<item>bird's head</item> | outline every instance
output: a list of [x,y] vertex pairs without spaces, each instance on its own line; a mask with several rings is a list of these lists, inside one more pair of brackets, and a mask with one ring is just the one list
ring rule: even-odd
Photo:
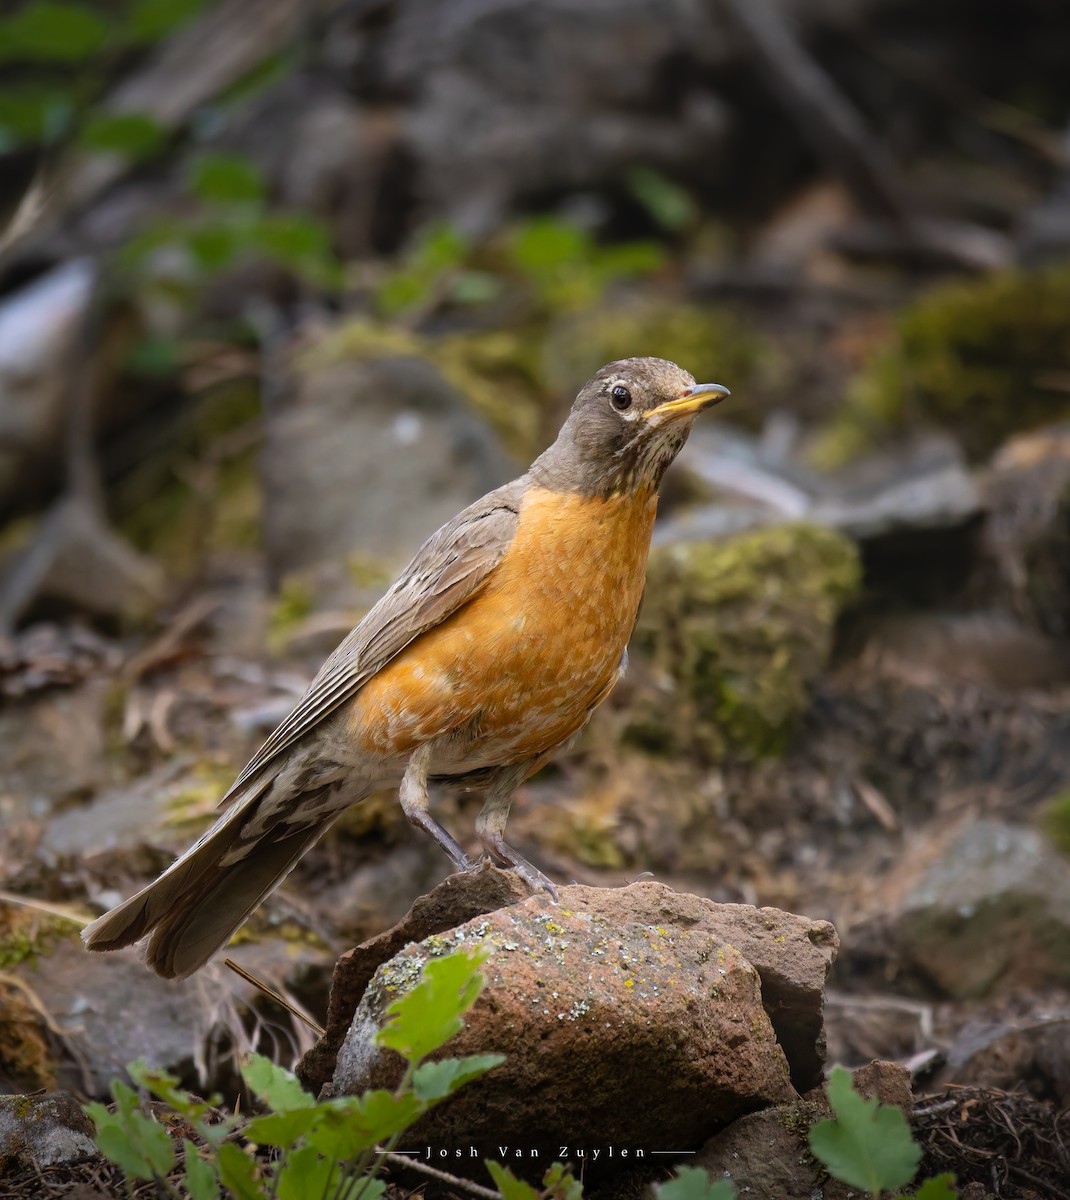
[[604,365],[580,391],[556,442],[533,464],[533,473],[551,488],[603,495],[658,489],[663,473],[685,443],[696,415],[730,395],[728,389],[717,383],[697,384],[693,376],[668,360],[647,357],[621,360]]

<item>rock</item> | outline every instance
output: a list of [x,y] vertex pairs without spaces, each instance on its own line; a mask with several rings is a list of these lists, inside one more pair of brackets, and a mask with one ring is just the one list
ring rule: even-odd
[[382,38],[374,61],[389,92],[414,96],[405,124],[406,141],[423,203],[470,230],[486,230],[526,196],[556,194],[612,183],[616,188],[627,169],[643,164],[695,184],[715,184],[730,128],[727,106],[701,81],[700,67],[718,54],[723,39],[708,9],[684,0],[601,0],[581,7],[564,0],[533,4],[528,0],[473,0],[444,9],[430,0],[406,0]]
[[159,979],[146,970],[135,952],[119,952],[105,956],[88,954],[80,944],[65,942],[20,971],[23,980],[45,1003],[53,1024],[68,1048],[67,1061],[57,1067],[58,1082],[96,1096],[107,1096],[110,1081],[122,1073],[128,1063],[142,1057],[153,1066],[188,1074],[193,1063],[202,1057],[206,1027],[207,999],[197,978],[176,984]]
[[100,1156],[93,1139],[95,1131],[93,1124],[70,1093],[62,1090],[34,1096],[18,1095],[0,1097],[0,1174],[27,1168],[41,1168],[72,1163]]
[[108,758],[106,738],[106,721],[110,682],[102,673],[81,686],[44,689],[16,704],[9,703],[0,708],[0,757],[4,763],[4,786],[0,809],[7,819],[31,815],[41,818],[59,805],[84,798],[117,778],[117,764]]
[[27,488],[39,500],[43,495],[45,482],[53,476],[61,443],[67,390],[67,359],[90,299],[97,271],[90,259],[75,259],[45,274],[0,302],[0,508],[5,508],[18,496],[17,508],[25,509]]
[[[807,1139],[810,1125],[832,1115],[823,1086],[794,1101],[742,1117],[711,1139],[689,1163],[708,1172],[712,1181],[729,1178],[737,1187],[737,1194],[751,1200],[812,1200],[816,1195],[826,1200],[848,1200],[858,1192],[830,1178],[810,1153]],[[911,1106],[910,1073],[899,1064],[875,1061],[853,1073],[854,1086],[867,1098],[876,1097],[881,1103],[899,1105],[909,1114]]]
[[1070,297],[1070,270],[1063,266],[1041,271],[1002,271],[933,288],[900,312],[894,337],[852,384],[844,410],[828,435],[825,450],[836,445],[838,454],[822,453],[824,459],[851,457],[917,425],[919,417],[956,434],[972,460],[984,459],[1011,434],[1047,424],[1070,413],[1070,402],[1063,381],[1070,364],[1070,344],[1065,336],[1066,312]]
[[1065,638],[1070,632],[1070,425],[1060,425],[1010,439],[995,456],[984,483],[985,502],[990,514],[984,528],[984,543],[996,567],[1003,591],[1016,611],[1051,636]]
[[529,890],[513,872],[491,869],[468,875],[451,875],[428,894],[419,897],[402,920],[391,928],[342,955],[335,966],[331,988],[325,1034],[300,1063],[298,1073],[307,1088],[317,1092],[332,1079],[339,1050],[346,1036],[361,998],[377,969],[410,944],[457,927],[474,918],[520,901],[530,896]]
[[[618,890],[563,887],[559,907],[529,895],[516,903],[519,885],[505,873],[491,869],[472,877],[453,877],[420,902],[400,926],[349,955],[336,969],[327,1036],[301,1067],[306,1084],[315,1085],[326,1074],[342,1023],[349,1023],[328,1091],[337,1095],[397,1084],[401,1060],[370,1043],[401,978],[412,978],[412,966],[464,944],[487,945],[493,952],[484,969],[488,985],[447,1053],[501,1052],[508,1061],[412,1131],[413,1144],[541,1147],[548,1159],[564,1136],[578,1144],[663,1146],[697,1143],[708,1131],[747,1111],[794,1096],[788,1074],[808,1087],[821,1072],[821,989],[837,943],[831,925],[769,910],[717,904],[649,882]],[[445,931],[409,944],[386,963],[390,953],[429,926]],[[643,1106],[621,1106],[621,1094],[643,1094]],[[486,913],[457,926],[455,917],[476,908]]]
[[946,1054],[946,1063],[937,1080],[936,1085],[980,1086],[1011,1091],[1022,1090],[1039,1099],[1054,1102],[1061,1112],[1070,1104],[1070,1035],[1066,1007],[1039,1012],[1034,1016],[1024,1014],[1011,1021],[969,1021],[959,1030]]
[[[261,998],[259,991],[227,970],[220,958],[188,980],[161,980],[146,969],[137,949],[89,955],[79,941],[65,941],[18,968],[19,978],[46,1010],[55,1043],[60,1047],[54,1072],[57,1084],[90,1096],[106,1098],[112,1079],[123,1076],[127,1065],[138,1058],[171,1072],[203,1091],[217,1084],[223,1064],[231,1068],[228,1056],[240,1042],[244,1019]],[[255,927],[226,952],[238,963],[284,993],[294,991],[293,982],[328,957],[325,948],[306,938],[289,941],[286,929],[270,928],[260,941]],[[300,1050],[310,1042],[297,1023],[286,1033]]]
[[754,531],[714,544],[688,543],[658,548],[651,556],[646,597],[632,646],[649,659],[661,686],[636,700],[626,737],[648,749],[674,753],[693,753],[708,761],[723,758],[729,751],[756,758],[782,751],[808,701],[808,686],[826,664],[837,616],[859,587],[860,571],[856,548],[842,535],[816,526],[788,525]]
[[322,603],[351,604],[354,592],[369,581],[383,586],[434,530],[479,496],[516,473],[496,441],[428,362],[412,355],[378,356],[370,350],[357,362],[345,347],[345,330],[340,330],[332,346],[323,346],[305,356],[298,368],[295,390],[269,417],[263,462],[266,542],[270,569],[276,581],[296,572],[312,572],[316,599]]
[[903,966],[920,974],[937,993],[959,999],[983,996],[998,986],[1016,993],[1045,984],[1070,985],[1070,866],[1036,830],[985,819],[958,826],[910,852],[887,882],[880,896],[882,914],[858,932],[853,952],[883,945],[883,958],[896,957]]

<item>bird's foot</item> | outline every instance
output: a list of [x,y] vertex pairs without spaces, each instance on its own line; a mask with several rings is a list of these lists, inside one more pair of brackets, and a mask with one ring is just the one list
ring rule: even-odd
[[499,838],[488,838],[484,843],[485,855],[482,862],[490,862],[512,870],[534,891],[542,890],[547,892],[555,903],[559,902],[557,887],[546,875],[511,847]]

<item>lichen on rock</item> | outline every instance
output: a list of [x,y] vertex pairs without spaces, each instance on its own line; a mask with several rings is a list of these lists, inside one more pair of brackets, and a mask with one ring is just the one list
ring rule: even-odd
[[755,758],[781,753],[807,703],[809,684],[828,662],[837,617],[859,591],[860,565],[856,548],[844,536],[824,528],[802,524],[764,528],[716,543],[682,543],[656,550],[651,557],[646,598],[633,643],[651,661],[661,686],[638,697],[626,731],[629,740],[647,749],[667,753],[689,752],[713,761],[732,753]]

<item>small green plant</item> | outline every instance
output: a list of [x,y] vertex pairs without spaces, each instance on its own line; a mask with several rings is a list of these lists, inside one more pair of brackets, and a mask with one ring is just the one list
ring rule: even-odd
[[663,265],[666,253],[656,242],[642,241],[602,244],[582,227],[552,215],[516,222],[490,245],[478,246],[449,224],[433,223],[417,233],[397,269],[386,275],[375,291],[375,305],[383,317],[410,323],[439,304],[480,305],[497,301],[510,278],[524,288],[537,310],[543,313],[580,310],[596,303],[611,284],[621,280],[649,275]]
[[736,1200],[737,1190],[732,1182],[728,1180],[711,1181],[706,1171],[695,1167],[681,1167],[675,1178],[655,1188],[657,1200]]
[[[155,1181],[160,1194],[197,1200],[216,1200],[222,1188],[240,1200],[377,1200],[385,1186],[377,1173],[403,1132],[434,1106],[503,1061],[500,1055],[477,1055],[459,1059],[426,1060],[461,1028],[463,1017],[483,988],[479,968],[487,953],[456,953],[427,963],[420,982],[387,1010],[391,1020],[378,1034],[376,1044],[396,1050],[407,1062],[403,1077],[395,1091],[380,1089],[318,1103],[291,1073],[254,1054],[242,1067],[243,1080],[266,1111],[250,1118],[220,1111],[214,1105],[189,1095],[172,1076],[135,1062],[129,1072],[139,1091],[118,1080],[112,1085],[113,1108],[97,1103],[87,1105],[101,1152],[131,1180]],[[143,1101],[142,1092],[162,1102],[175,1121],[184,1123],[194,1135],[178,1141]],[[256,1153],[259,1148],[270,1148],[270,1156]],[[578,1200],[570,1194],[559,1200]]]
[[[850,1072],[837,1066],[830,1074],[827,1091],[835,1117],[814,1124],[808,1133],[811,1151],[833,1177],[853,1187],[863,1189],[873,1197],[881,1197],[886,1191],[898,1189],[910,1183],[917,1172],[923,1150],[912,1135],[906,1118],[900,1108],[862,1097],[853,1085]],[[914,1195],[914,1200],[955,1200],[954,1176],[943,1175],[925,1181]]]

